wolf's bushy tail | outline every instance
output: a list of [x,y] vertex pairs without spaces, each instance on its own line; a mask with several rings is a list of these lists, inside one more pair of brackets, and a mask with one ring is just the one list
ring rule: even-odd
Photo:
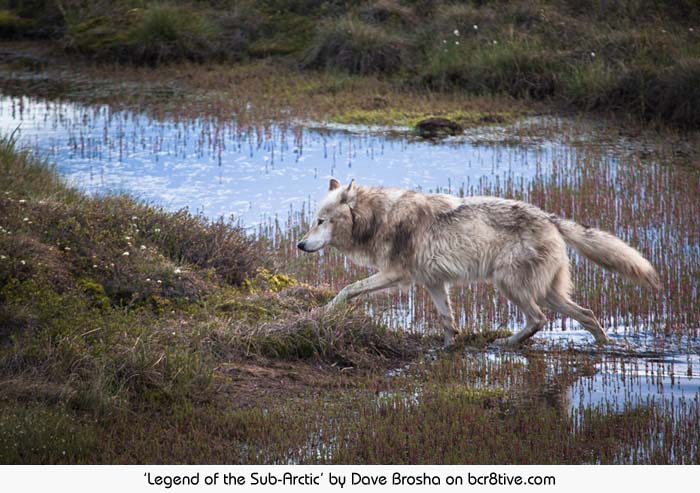
[[566,242],[572,246],[582,255],[605,268],[618,273],[651,288],[660,289],[661,283],[658,274],[652,265],[636,250],[620,239],[609,233],[597,229],[586,227],[575,222],[557,217],[552,215],[552,221],[557,227]]

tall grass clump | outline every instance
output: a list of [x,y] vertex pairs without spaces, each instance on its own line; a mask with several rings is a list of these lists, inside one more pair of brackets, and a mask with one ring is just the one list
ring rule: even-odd
[[387,73],[395,72],[406,65],[408,61],[408,45],[404,37],[389,31],[378,25],[370,24],[361,20],[354,16],[349,15],[340,18],[327,20],[320,25],[315,36],[303,57],[302,66],[309,68],[319,68],[344,71],[354,74]]
[[134,52],[136,59],[144,62],[157,64],[161,62],[182,59],[197,61],[202,61],[211,57],[216,50],[215,40],[218,34],[216,25],[212,22],[202,13],[179,5],[164,3],[151,4],[143,13],[138,15],[138,19],[129,31],[127,36],[128,42]]
[[505,93],[515,97],[526,97],[541,99],[551,96],[557,89],[558,75],[561,71],[562,59],[556,54],[544,49],[535,42],[526,40],[515,40],[492,44],[469,43],[465,45],[453,36],[438,44],[428,55],[429,62],[421,78],[421,82],[432,88],[442,90],[462,89],[475,94],[490,94]]
[[617,70],[601,62],[575,68],[564,78],[563,84],[568,101],[578,107],[616,112],[639,116],[649,120],[659,119],[682,128],[697,128],[700,124],[700,118],[695,110],[700,102],[700,86],[697,82],[700,75],[700,59],[684,58],[668,66],[640,65]]
[[281,292],[279,296],[265,302],[258,301],[247,306],[247,311],[252,309],[257,322],[251,324],[249,316],[240,321],[234,321],[212,334],[216,351],[240,357],[254,355],[287,360],[311,360],[344,367],[371,368],[382,362],[394,362],[411,358],[420,353],[420,346],[416,341],[357,310],[336,310],[329,312],[318,308],[318,300],[308,300],[290,307],[290,299],[310,296],[317,298],[320,293],[305,287],[295,287]]

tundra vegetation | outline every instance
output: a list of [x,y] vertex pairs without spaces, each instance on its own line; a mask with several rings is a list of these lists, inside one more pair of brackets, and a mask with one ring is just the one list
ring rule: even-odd
[[620,114],[695,129],[700,123],[696,108],[700,106],[700,10],[695,0],[628,0],[617,2],[593,0],[478,1],[370,0],[351,2],[331,0],[243,0],[171,1],[129,0],[88,2],[80,0],[8,0],[0,3],[0,37],[7,39],[46,39],[58,50],[98,62],[153,66],[185,61],[212,64],[224,62],[249,63],[260,58],[288,66],[288,70],[380,77],[397,87],[413,91],[506,96],[511,98],[545,102],[552,107]]
[[[186,210],[170,211],[125,195],[90,196],[68,186],[53,168],[5,134],[0,144],[0,463],[195,463],[700,463],[700,404],[697,397],[620,404],[606,401],[572,410],[568,388],[605,368],[619,368],[623,379],[645,378],[662,387],[665,380],[649,368],[629,367],[630,353],[614,349],[604,353],[575,347],[498,353],[483,350],[505,331],[498,324],[520,316],[487,286],[455,292],[455,301],[471,310],[461,324],[466,331],[451,352],[440,351],[438,334],[394,324],[392,306],[411,307],[411,320],[428,327],[435,316],[424,291],[375,298],[370,311],[360,304],[329,312],[320,309],[342,285],[366,274],[336,254],[298,256],[294,244],[308,226],[309,210],[291,213],[286,224],[271,222],[251,236],[235,220],[213,220]],[[347,123],[413,125],[427,115],[445,116],[465,126],[511,121],[518,114],[550,107],[610,111],[663,124],[697,128],[698,76],[697,4],[691,1],[570,2],[563,0],[520,2],[304,1],[102,2],[21,0],[1,2],[0,35],[19,46],[31,39],[64,58],[46,67],[42,57],[5,60],[4,71],[40,73],[41,77],[2,78],[3,93],[24,93],[141,108],[155,115],[234,117],[243,125],[303,116]],[[483,193],[527,199],[553,212],[571,216],[576,209],[605,230],[621,229],[659,267],[664,290],[650,294],[611,279],[600,269],[576,262],[577,292],[608,325],[648,328],[656,337],[682,345],[697,339],[700,320],[696,310],[700,272],[696,155],[678,143],[685,135],[673,133],[666,145],[622,159],[614,177],[595,157],[595,148],[583,145],[575,163],[556,162],[553,173],[524,186],[516,182],[475,184],[454,193]],[[80,69],[68,73],[57,66],[68,60]]]

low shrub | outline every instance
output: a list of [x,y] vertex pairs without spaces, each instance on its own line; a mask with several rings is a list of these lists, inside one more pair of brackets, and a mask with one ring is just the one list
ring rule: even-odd
[[174,4],[160,4],[156,3],[148,6],[143,12],[136,15],[134,24],[127,34],[127,43],[135,55],[137,61],[156,64],[166,61],[185,59],[196,61],[203,61],[211,57],[217,50],[215,40],[218,34],[215,24],[206,17],[203,13]]
[[515,40],[484,44],[479,42],[463,43],[458,39],[450,38],[437,45],[428,56],[429,60],[427,68],[421,76],[421,83],[438,90],[461,89],[475,94],[496,93],[504,93],[517,97],[526,97],[541,99],[551,96],[556,92],[558,85],[558,78],[564,64],[564,56],[523,40]]
[[369,24],[349,14],[349,16],[324,21],[319,27],[313,40],[303,56],[302,65],[309,68],[319,68],[341,70],[354,74],[387,73],[395,72],[408,64],[408,43],[403,37],[388,31],[377,25]]
[[132,9],[126,12],[116,12],[111,15],[99,15],[69,24],[63,40],[64,47],[70,51],[75,51],[102,60],[116,60],[127,63],[156,65],[162,63],[183,60],[201,62],[205,60],[222,56],[218,26],[205,13],[180,5],[165,3],[153,3],[142,9]]
[[700,117],[695,109],[700,103],[700,90],[697,81],[700,76],[700,59],[692,58],[681,59],[669,66],[637,65],[616,70],[601,62],[594,63],[574,69],[565,79],[563,93],[570,103],[581,108],[621,112],[651,120],[659,120],[684,128],[698,128],[700,124]]

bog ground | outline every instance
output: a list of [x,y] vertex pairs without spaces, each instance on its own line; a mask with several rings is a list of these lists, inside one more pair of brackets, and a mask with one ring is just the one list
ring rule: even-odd
[[[8,463],[692,463],[700,462],[700,315],[698,311],[700,268],[700,146],[686,107],[695,96],[678,90],[676,75],[692,78],[697,61],[693,5],[682,3],[619,3],[616,20],[597,2],[582,10],[568,2],[456,4],[381,1],[345,8],[333,2],[297,2],[286,14],[274,14],[274,2],[241,3],[217,18],[214,3],[141,5],[113,2],[114,17],[88,9],[72,16],[73,2],[64,2],[65,17],[60,32],[42,34],[45,20],[19,8],[0,16],[4,35],[16,38],[3,44],[0,80],[0,461]],[[331,250],[312,256],[295,248],[331,176],[368,185],[387,185],[460,195],[489,194],[526,200],[554,213],[615,233],[640,250],[658,269],[664,287],[658,292],[643,290],[582,259],[573,257],[574,298],[595,312],[615,344],[601,350],[574,322],[554,317],[532,342],[514,352],[490,349],[489,341],[522,327],[522,315],[486,284],[453,288],[453,304],[464,332],[453,350],[444,352],[432,302],[421,287],[375,296],[330,313],[320,308],[345,284],[368,274]],[[442,140],[421,140],[411,127],[425,116],[448,117],[466,127],[462,134]],[[173,39],[164,27],[178,25]]]

